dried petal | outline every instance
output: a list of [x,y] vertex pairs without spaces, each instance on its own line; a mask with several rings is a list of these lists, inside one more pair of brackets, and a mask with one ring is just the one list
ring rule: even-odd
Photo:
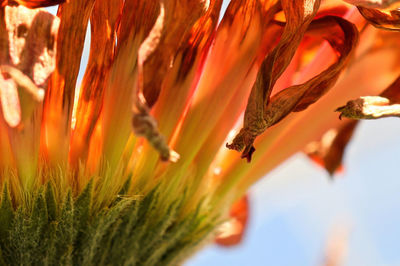
[[346,106],[340,107],[335,111],[341,112],[340,117],[347,117],[353,119],[375,119],[379,118],[396,116],[400,116],[400,104],[390,104],[390,100],[384,97],[376,96],[365,96],[358,99],[347,102]]
[[44,96],[44,90],[37,87],[35,83],[27,76],[21,71],[16,68],[15,68],[11,66],[3,65],[1,66],[0,67],[0,71],[9,75],[17,85],[23,89],[31,96],[33,100],[40,102],[43,100]]
[[31,10],[22,6],[14,7],[7,6],[5,9],[5,25],[3,31],[7,36],[7,40],[3,39],[4,54],[0,60],[2,76],[1,97],[5,119],[9,126],[14,127],[18,126],[22,120],[30,118],[38,103],[42,101],[44,96],[44,89],[47,85],[48,78],[53,71],[55,66],[55,45],[54,41],[59,23],[57,19],[52,15],[42,10]]
[[[37,107],[38,103],[41,103],[44,97],[44,90],[37,87],[31,79],[21,71],[9,65],[0,66],[0,71],[3,73],[2,78],[4,78],[3,74],[7,74],[11,79],[0,82],[5,86],[1,89],[1,102],[3,106],[4,117],[10,127],[15,127],[19,125],[21,121],[31,118],[32,114]],[[17,88],[20,89],[18,94]],[[22,106],[22,112],[20,106]]]
[[232,144],[227,145],[228,148],[240,151],[244,150],[242,154],[242,158],[246,158],[249,162],[254,151],[253,142],[256,136],[262,133],[267,127],[264,117],[264,106],[268,104],[271,93],[276,81],[289,64],[304,34],[316,13],[319,7],[320,1],[309,1],[299,0],[297,1],[283,1],[281,2],[286,18],[286,24],[279,43],[263,62],[249,97],[245,113],[243,128],[235,138]]
[[[105,88],[107,84],[110,70],[114,57],[114,53],[116,41],[116,29],[122,12],[123,0],[114,1],[104,0],[98,0],[95,4],[91,16],[91,45],[89,59],[80,91],[80,95],[75,117],[75,127],[72,133],[69,156],[70,162],[75,168],[79,161],[86,161],[90,140],[98,121],[103,104]],[[99,142],[94,144],[100,146]]]
[[190,105],[179,135],[176,139],[176,149],[189,162],[198,154],[197,160],[203,163],[200,172],[207,168],[207,164],[212,158],[208,154],[216,152],[220,148],[220,144],[229,132],[244,109],[249,92],[261,63],[265,56],[276,45],[282,32],[282,28],[271,22],[280,8],[276,1],[242,0],[231,1],[225,14],[218,28],[200,80],[196,91],[191,100]]
[[[56,43],[59,19],[44,10],[38,9],[29,9],[23,6],[6,6],[1,13],[3,24],[0,25],[0,32],[5,33],[0,39],[1,53],[0,62],[2,74],[0,76],[1,103],[5,120],[8,124],[7,130],[9,144],[13,154],[12,156],[18,173],[19,180],[25,188],[31,188],[37,181],[36,177],[42,113],[42,102],[48,79],[55,67]],[[8,149],[7,145],[3,146],[5,142],[3,138],[1,149]]]
[[332,129],[326,132],[322,137],[321,141],[317,142],[313,142],[307,145],[305,149],[306,154],[313,160],[324,167],[330,175],[333,175],[340,167],[342,163],[342,159],[347,145],[351,139],[353,135],[358,122],[359,121],[350,120],[344,122],[337,128]]
[[378,28],[382,28],[383,29],[400,31],[400,9],[397,9],[389,11],[382,11],[375,9],[363,7],[359,6],[358,9],[363,16],[367,20],[373,25]]
[[361,6],[369,8],[381,8],[379,9],[387,8],[400,2],[399,0],[344,0],[349,3],[357,6]]
[[41,151],[45,159],[57,164],[64,164],[68,161],[69,142],[71,127],[71,121],[76,82],[80,67],[81,58],[88,22],[95,0],[72,0],[59,6],[57,16],[61,19],[57,40],[53,40],[57,45],[56,70],[51,77],[45,99],[44,114],[43,119],[42,142]]
[[[158,122],[159,131],[163,134],[170,145],[173,145],[173,137],[179,130],[179,122],[183,120],[185,116],[185,111],[195,91],[205,64],[206,59],[213,40],[220,12],[222,0],[212,0],[210,3],[206,13],[195,22],[188,35],[181,44],[174,58],[172,67],[166,75],[162,85],[162,89],[158,99],[152,110],[152,114]],[[135,171],[139,177],[146,177],[154,171],[158,161],[159,156],[149,144],[145,142],[140,147],[141,151],[137,162]]]
[[398,77],[393,83],[378,96],[366,96],[350,101],[344,106],[337,108],[336,112],[341,112],[340,117],[347,117],[353,119],[374,119],[386,117],[390,117],[395,116],[400,117],[400,77]]
[[346,106],[340,107],[335,111],[341,112],[340,117],[345,117],[353,119],[375,119],[387,117],[400,117],[400,104],[391,104],[390,100],[384,97],[376,96],[365,96],[358,99],[347,102]]
[[[270,66],[267,68],[263,67],[263,72],[260,72],[255,85],[250,96],[247,108],[245,114],[244,127],[235,138],[232,143],[226,147],[240,151],[243,149],[242,158],[246,158],[249,161],[254,150],[253,143],[255,138],[263,132],[269,127],[277,123],[291,112],[303,110],[316,101],[332,87],[338,78],[341,71],[347,62],[351,52],[356,45],[358,36],[356,27],[351,23],[338,17],[328,16],[313,22],[309,31],[312,35],[316,33],[325,38],[339,55],[339,59],[325,71],[303,84],[293,86],[279,92],[269,99],[273,85],[276,79],[275,69],[276,65]],[[268,66],[268,60],[276,61],[268,56],[263,64]],[[291,58],[294,52],[290,51],[287,55]],[[298,42],[295,47],[291,47],[292,50],[297,48]],[[280,76],[282,69],[280,69],[278,73]],[[294,43],[285,44],[290,46]],[[262,90],[266,87],[266,91]]]
[[33,10],[28,9],[22,6],[14,7],[7,6],[5,9],[6,15],[6,28],[8,35],[8,46],[6,50],[9,55],[9,62],[1,62],[5,65],[10,65],[15,67],[32,80],[35,85],[42,88],[46,87],[49,76],[55,70],[55,58],[56,54],[55,50],[56,46],[55,41],[59,25],[59,19],[47,12],[39,9]]
[[182,41],[186,39],[193,25],[207,10],[206,2],[200,0],[183,2],[175,0],[171,1],[160,0],[160,14],[150,34],[142,44],[139,49],[138,62],[139,67],[143,63],[142,92],[146,100],[148,106],[152,107],[158,98],[165,75],[170,68],[173,59]]
[[[343,99],[352,99],[364,94],[374,95],[379,93],[379,88],[386,88],[397,77],[400,70],[400,54],[398,33],[378,30],[369,25],[363,32],[354,58],[333,89],[318,101],[302,112],[291,115],[269,129],[256,139],[257,150],[251,164],[241,163],[237,155],[230,151],[220,160],[224,163],[216,165],[222,169],[222,173],[219,177],[223,186],[227,187],[242,174],[247,173],[242,177],[238,186],[245,191],[255,182],[264,176],[287,158],[303,148],[312,141],[321,137],[329,128],[341,122],[332,111],[343,103]],[[326,66],[335,58],[333,51],[329,45],[322,45],[320,51],[307,68],[297,74],[300,80],[307,80],[310,74],[321,69],[321,65]],[[361,16],[357,10],[351,12],[351,21],[358,21]]]

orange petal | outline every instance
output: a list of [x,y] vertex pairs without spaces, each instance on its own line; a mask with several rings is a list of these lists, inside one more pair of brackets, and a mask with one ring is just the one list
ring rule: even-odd
[[17,4],[25,6],[29,8],[49,7],[50,6],[61,4],[67,1],[65,0],[1,0],[1,6],[3,7],[7,5],[10,5]]
[[328,172],[331,175],[335,174],[340,168],[345,150],[348,143],[351,139],[358,122],[353,120],[347,120],[340,124],[337,128],[327,131],[319,142],[312,142],[306,146],[305,151],[310,158],[318,164],[325,168]]
[[218,244],[222,246],[233,246],[239,244],[242,240],[245,233],[248,221],[249,211],[249,202],[247,194],[234,203],[231,208],[229,215],[229,220],[220,226],[215,241]]
[[[215,32],[221,6],[221,0],[211,1],[205,15],[198,19],[194,24],[185,40],[181,44],[173,61],[174,62],[171,68],[165,76],[160,95],[156,103],[153,108],[152,113],[158,122],[159,131],[163,134],[170,143],[173,143],[173,135],[179,133],[179,124],[185,117],[185,111],[195,90],[197,84],[200,78]],[[158,153],[145,141],[141,147],[140,155],[137,156],[137,167],[134,172],[139,175],[136,179],[140,178],[140,176],[149,176],[154,170],[159,158]]]
[[[91,45],[89,59],[80,91],[80,95],[75,117],[75,126],[71,138],[69,157],[70,164],[74,167],[78,166],[79,161],[86,162],[91,137],[100,115],[104,97],[104,91],[107,84],[110,69],[113,61],[116,38],[116,30],[121,14],[123,4],[123,0],[117,1],[100,0],[95,2],[91,17]],[[102,146],[98,142],[92,145]]]
[[80,67],[80,63],[89,17],[93,8],[94,0],[82,0],[80,1],[70,1],[59,6],[57,15],[61,19],[57,40],[52,40],[57,42],[56,70],[51,77],[45,99],[41,145],[41,151],[45,159],[52,163],[63,165],[67,163],[68,158],[69,142],[71,126],[71,119],[77,78]]
[[[249,90],[247,77],[252,75],[253,67],[257,68],[260,61],[277,40],[266,33],[271,27],[270,22],[277,11],[277,7],[268,1],[262,2],[254,0],[250,1],[237,0],[231,2],[217,30],[214,42],[206,62],[203,73],[192,99],[178,136],[175,141],[175,148],[189,163],[204,145],[207,145],[206,141],[208,137],[212,138],[211,133],[218,128],[219,122],[223,121],[222,116],[226,114],[226,128],[232,127],[246,100]],[[275,34],[274,36],[279,36],[280,31],[268,31]],[[222,141],[225,136],[219,136],[217,140]],[[226,133],[230,130],[220,129]]]
[[132,127],[131,123],[132,117],[132,99],[134,91],[136,97],[137,75],[138,51],[141,44],[146,38],[150,32],[160,12],[160,5],[158,0],[141,1],[137,0],[128,0],[124,2],[119,29],[117,33],[117,44],[114,61],[111,67],[110,74],[104,93],[104,99],[101,118],[101,129],[102,149],[104,157],[109,163],[111,168],[116,166],[126,145],[128,138],[132,131]]
[[157,25],[156,23],[152,31],[155,35],[153,39],[149,38],[143,43],[139,49],[139,64],[143,62],[143,94],[149,107],[153,106],[158,97],[161,90],[161,86],[165,76],[173,62],[171,61],[176,53],[181,44],[187,37],[193,25],[200,17],[204,15],[209,8],[206,2],[198,0],[193,1],[182,2],[175,0],[173,1],[160,1],[161,7],[166,11],[161,22]]

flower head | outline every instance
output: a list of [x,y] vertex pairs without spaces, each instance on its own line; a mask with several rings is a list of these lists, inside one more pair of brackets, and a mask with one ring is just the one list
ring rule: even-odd
[[[219,23],[222,0],[193,1],[159,0],[142,1],[138,0],[70,0],[60,5],[56,18],[42,9],[28,9],[64,2],[60,1],[3,1],[1,11],[0,95],[2,114],[0,121],[0,140],[3,195],[2,205],[12,201],[12,208],[32,218],[43,203],[46,210],[41,219],[47,223],[57,221],[60,227],[69,218],[75,231],[70,238],[73,252],[60,248],[59,252],[77,263],[105,264],[115,260],[133,264],[176,263],[216,230],[217,225],[223,224],[216,242],[227,245],[239,243],[247,222],[248,202],[245,193],[251,185],[291,155],[304,149],[315,160],[323,164],[332,175],[339,168],[345,147],[351,137],[357,122],[340,118],[332,111],[347,101],[363,94],[376,94],[397,78],[399,69],[399,37],[393,33],[375,29],[372,25],[393,29],[398,27],[397,13],[384,14],[375,7],[364,3],[357,8],[339,1],[302,0],[232,0]],[[82,84],[76,85],[88,21],[91,25],[90,54]],[[371,72],[378,61],[381,68],[375,72],[376,79],[362,73]],[[99,261],[101,252],[107,252],[103,261]],[[4,233],[13,237],[12,228]],[[14,255],[8,254],[8,259],[18,260]],[[106,251],[99,247],[103,245],[110,247]],[[85,254],[84,245],[92,251]],[[340,109],[346,115],[351,111]]]

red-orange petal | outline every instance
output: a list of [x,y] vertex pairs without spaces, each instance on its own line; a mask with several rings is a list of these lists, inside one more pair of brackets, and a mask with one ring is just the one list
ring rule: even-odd
[[240,199],[233,204],[229,214],[230,218],[226,223],[222,224],[215,240],[216,243],[222,246],[233,246],[239,244],[243,239],[248,221],[249,213],[249,203],[248,196],[246,195]]
[[29,8],[34,8],[47,7],[57,5],[66,2],[66,0],[1,0],[1,6],[3,7],[7,5],[10,5],[17,4],[25,6]]

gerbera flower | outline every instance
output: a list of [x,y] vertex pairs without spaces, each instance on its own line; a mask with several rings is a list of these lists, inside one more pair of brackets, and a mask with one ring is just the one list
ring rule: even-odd
[[[224,245],[237,244],[242,237],[248,216],[247,188],[294,153],[306,148],[311,157],[324,165],[331,174],[336,171],[356,123],[350,120],[339,120],[335,108],[362,94],[374,94],[386,87],[399,75],[399,38],[393,33],[376,29],[367,22],[396,29],[397,21],[393,16],[382,21],[375,6],[360,6],[360,12],[350,5],[335,1],[303,0],[232,0],[220,23],[219,17],[222,1],[126,0],[70,0],[60,5],[56,17],[41,9],[28,9],[58,4],[62,1],[1,1],[1,51],[0,98],[2,114],[0,119],[1,183],[3,193],[0,208],[0,235],[1,259],[3,264],[98,265],[175,265],[193,253],[200,245],[217,235],[217,242]],[[86,29],[91,20],[91,50],[82,84],[76,86]],[[371,68],[377,61],[380,65],[373,78],[362,75],[366,68]],[[334,132],[318,141],[332,127]]]

